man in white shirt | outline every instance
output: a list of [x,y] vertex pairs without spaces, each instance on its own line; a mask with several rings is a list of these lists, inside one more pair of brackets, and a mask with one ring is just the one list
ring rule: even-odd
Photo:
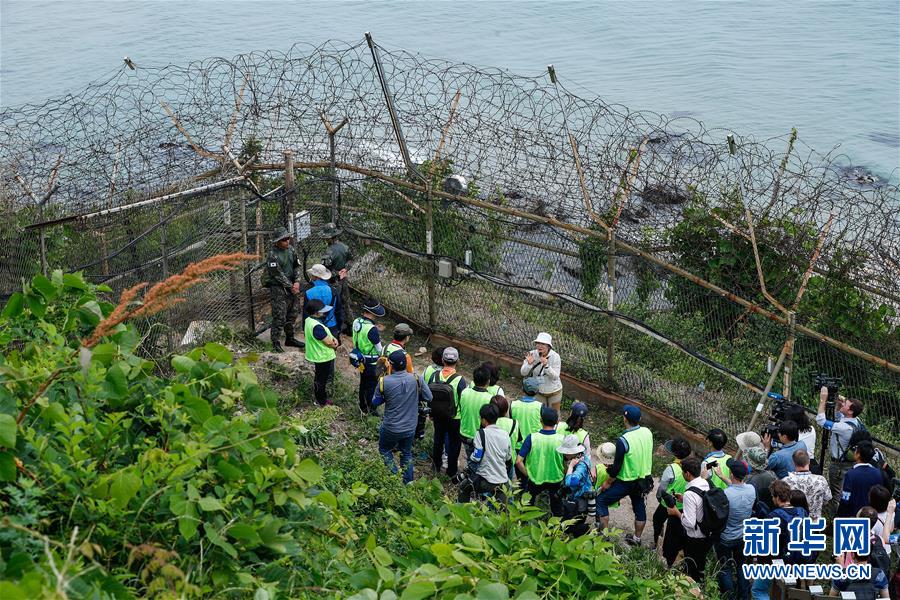
[[835,421],[828,420],[825,413],[828,394],[827,386],[820,389],[820,396],[816,419],[816,423],[821,427],[830,431],[830,447],[831,459],[828,471],[828,479],[832,493],[832,505],[836,508],[842,493],[844,476],[854,465],[854,461],[845,455],[850,446],[850,439],[854,432],[859,429],[861,424],[858,417],[863,412],[863,403],[857,399],[849,399],[839,395],[835,408]]
[[710,489],[708,481],[701,477],[701,463],[694,455],[680,461],[684,478],[687,484],[682,500],[683,510],[673,507],[668,509],[668,514],[680,518],[686,534],[684,552],[687,574],[698,582],[702,582],[708,553],[712,545],[712,540],[704,535],[698,526],[704,515],[702,494],[690,492],[691,488],[703,493]]

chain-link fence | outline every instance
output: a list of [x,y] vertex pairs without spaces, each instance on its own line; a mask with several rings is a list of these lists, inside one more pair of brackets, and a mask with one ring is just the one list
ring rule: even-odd
[[[888,443],[900,441],[900,341],[896,324],[900,297],[900,197],[895,177],[883,182],[840,157],[815,154],[792,132],[778,139],[726,141],[730,132],[707,130],[697,121],[625,109],[573,94],[556,73],[537,79],[362,45],[297,46],[286,54],[267,52],[177,66],[130,68],[77,94],[0,112],[0,205],[3,209],[0,292],[8,294],[41,269],[79,270],[118,289],[140,280],[157,280],[202,257],[243,249],[261,255],[269,248],[271,230],[294,216],[301,248],[314,263],[322,254],[321,224],[334,220],[345,226],[356,256],[352,285],[425,326],[517,356],[529,346],[538,329],[553,333],[567,371],[648,403],[698,427],[722,426],[732,434],[746,427],[769,376],[767,365],[782,356],[787,375],[776,373],[773,390],[812,405],[811,374],[822,371],[843,378],[844,392],[864,399],[868,424]],[[265,297],[253,265],[245,273],[218,275],[163,318],[171,346],[193,320],[243,322],[258,329],[265,317]],[[456,265],[456,275],[441,278],[434,263],[441,258]]]

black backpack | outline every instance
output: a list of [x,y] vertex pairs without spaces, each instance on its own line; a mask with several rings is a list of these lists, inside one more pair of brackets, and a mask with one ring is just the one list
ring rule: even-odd
[[449,377],[447,381],[440,380],[440,371],[435,371],[429,379],[428,386],[432,394],[431,409],[431,414],[433,419],[452,419],[456,414],[455,388],[453,383],[460,375],[455,373]]
[[694,487],[687,488],[687,491],[691,491],[700,496],[703,504],[703,517],[698,524],[698,527],[705,537],[714,539],[718,537],[724,529],[726,525],[729,512],[729,502],[724,490],[712,485],[709,490],[704,491]]

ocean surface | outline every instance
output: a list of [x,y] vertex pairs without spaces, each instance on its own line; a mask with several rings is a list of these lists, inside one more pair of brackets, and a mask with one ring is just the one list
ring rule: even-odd
[[846,162],[866,167],[884,179],[900,166],[900,3],[896,0],[838,1],[674,2],[492,2],[442,1],[420,2],[351,2],[70,0],[49,2],[34,0],[0,0],[0,107],[42,102],[105,78],[120,68],[124,55],[141,64],[160,65],[266,49],[285,50],[298,41],[317,44],[330,39],[356,43],[369,30],[381,45],[454,61],[506,68],[523,75],[540,75],[551,62],[569,89],[631,108],[697,118],[710,128],[724,127],[760,139],[781,135],[796,127],[803,142],[822,153],[834,151]]

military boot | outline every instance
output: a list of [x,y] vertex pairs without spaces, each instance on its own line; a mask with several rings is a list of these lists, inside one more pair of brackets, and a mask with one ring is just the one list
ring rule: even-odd
[[284,349],[278,339],[274,339],[273,338],[272,343],[273,352],[278,353],[283,353]]
[[295,338],[294,335],[293,328],[286,327],[284,331],[285,333],[285,346],[290,347],[294,347],[302,349],[305,348],[305,343]]

